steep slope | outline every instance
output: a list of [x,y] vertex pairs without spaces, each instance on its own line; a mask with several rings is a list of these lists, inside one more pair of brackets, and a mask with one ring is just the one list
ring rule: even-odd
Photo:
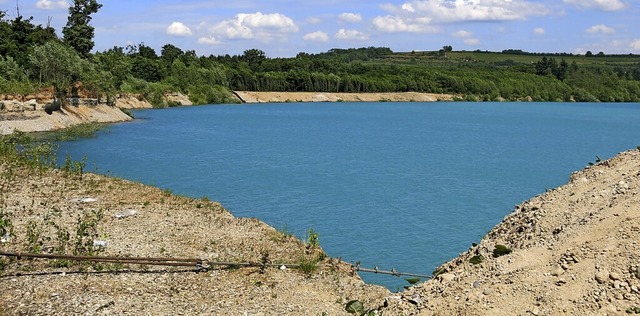
[[[436,278],[402,293],[403,300],[392,301],[388,308],[384,309],[385,315],[408,314],[433,315],[618,315],[627,312],[640,313],[640,187],[640,150],[631,150],[578,172],[573,173],[568,184],[535,197],[518,206],[477,245],[439,268],[441,273]],[[513,252],[496,257],[493,253],[497,245],[505,246]],[[406,303],[411,298],[415,304]]]

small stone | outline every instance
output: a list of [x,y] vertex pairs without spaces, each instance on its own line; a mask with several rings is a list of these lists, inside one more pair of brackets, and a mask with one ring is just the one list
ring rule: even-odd
[[619,289],[621,285],[621,282],[619,280],[615,280],[617,281],[614,281],[614,287],[615,289]]
[[455,277],[455,275],[451,273],[442,273],[444,274],[440,274],[439,277],[442,282],[448,282],[452,281]]
[[472,285],[474,287],[472,288],[477,288],[481,286],[482,282],[480,281],[474,281]]
[[416,305],[420,304],[421,300],[421,298],[420,294],[416,293],[414,293],[411,298],[410,301],[412,303],[416,304]]
[[483,291],[483,294],[486,295],[490,295],[493,291],[493,290],[489,288],[485,288]]
[[609,278],[613,280],[620,280],[621,278],[621,277],[618,273],[614,272],[612,272],[609,274]]
[[538,307],[537,306],[535,307],[531,310],[531,314],[533,315],[537,315],[536,316],[540,314],[540,311]]
[[570,267],[566,264],[564,262],[561,266],[562,269],[564,270],[568,270],[569,268]]
[[598,271],[595,276],[595,280],[599,283],[601,284],[606,282],[608,280],[609,274],[605,271]]
[[553,276],[559,276],[563,274],[564,274],[565,271],[561,266],[557,266],[552,269],[551,274]]

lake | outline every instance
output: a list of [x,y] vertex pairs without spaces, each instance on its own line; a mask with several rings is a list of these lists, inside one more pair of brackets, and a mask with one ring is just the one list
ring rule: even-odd
[[[640,145],[640,104],[590,103],[472,103],[461,102],[401,103],[389,102],[363,103],[290,103],[247,105],[217,105],[132,111],[137,119],[132,122],[112,125],[98,133],[97,137],[61,143],[60,155],[88,159],[87,170],[146,183],[183,195],[219,201],[237,217],[256,217],[276,228],[289,231],[303,240],[310,227],[319,233],[320,244],[328,255],[350,262],[360,261],[363,267],[424,274],[429,274],[440,264],[458,255],[480,239],[518,204],[546,190],[566,183],[572,171],[584,168],[598,156],[604,159]],[[364,281],[383,285],[394,291],[409,283],[396,277],[362,273]]]

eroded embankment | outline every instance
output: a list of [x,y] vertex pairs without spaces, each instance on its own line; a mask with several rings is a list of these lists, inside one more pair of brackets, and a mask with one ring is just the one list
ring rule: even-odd
[[[66,105],[59,111],[54,111],[49,114],[45,111],[45,107],[53,101],[48,93],[32,96],[21,100],[14,96],[0,95],[0,135],[10,134],[14,131],[31,132],[42,132],[58,130],[81,124],[92,123],[113,123],[129,121],[131,117],[125,113],[121,109],[153,108],[150,102],[133,95],[121,95],[116,98],[114,105],[107,105],[105,100],[82,98],[69,99]],[[186,96],[176,93],[166,94],[164,99],[186,105],[192,105]]]
[[445,94],[421,93],[413,92],[391,93],[343,93],[321,92],[264,92],[242,91],[234,91],[236,96],[246,103],[290,102],[378,102],[382,101],[405,102],[420,102],[449,101],[453,100],[453,96]]

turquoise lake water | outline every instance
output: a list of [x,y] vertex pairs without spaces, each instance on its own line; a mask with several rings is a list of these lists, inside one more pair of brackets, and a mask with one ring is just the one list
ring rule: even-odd
[[[640,145],[640,104],[577,103],[294,103],[247,105],[218,105],[133,111],[136,121],[109,126],[94,138],[61,143],[60,157],[70,155],[75,159],[88,158],[87,169],[149,184],[183,195],[219,201],[237,217],[256,217],[277,228],[285,228],[302,239],[310,227],[319,233],[320,244],[329,255],[351,262],[361,261],[363,267],[429,274],[440,264],[458,255],[483,236],[518,204],[544,191],[566,183],[572,171],[581,169],[598,156],[604,159]],[[362,273],[364,280],[396,290],[408,283],[396,277]]]

